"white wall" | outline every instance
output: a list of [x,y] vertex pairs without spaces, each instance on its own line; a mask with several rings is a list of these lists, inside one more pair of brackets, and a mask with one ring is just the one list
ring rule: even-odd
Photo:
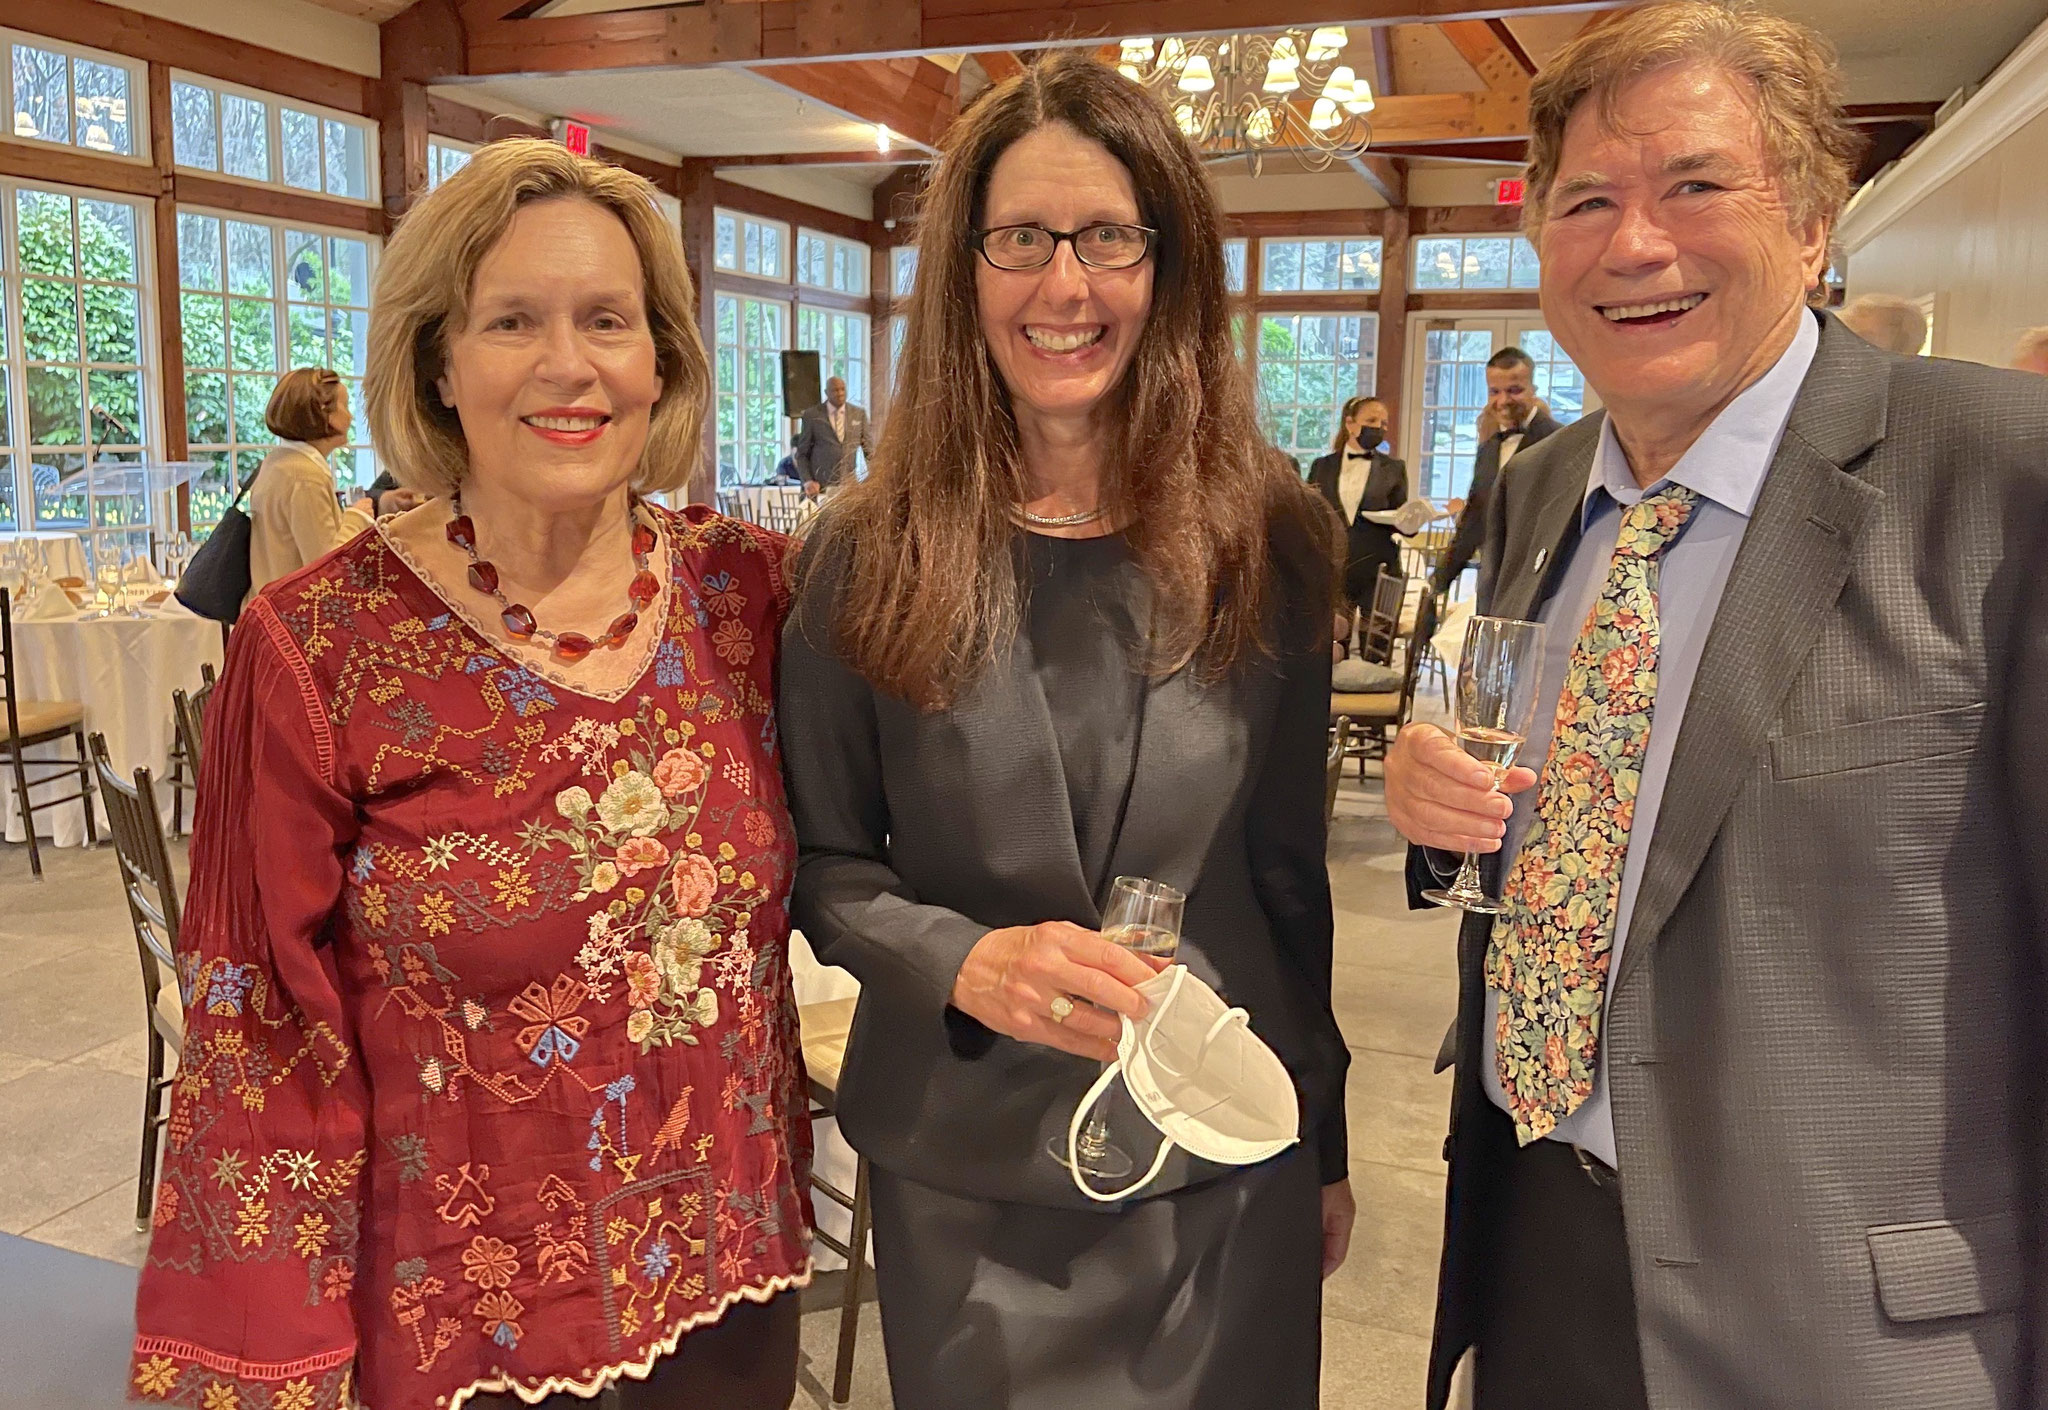
[[[381,72],[378,26],[299,0],[109,0],[120,7],[185,24],[201,30],[294,55],[315,62],[373,77]],[[24,0],[24,14],[32,16],[35,0]],[[262,87],[260,75],[249,75],[245,82]]]
[[869,220],[874,218],[873,192],[870,187],[818,169],[795,166],[750,166],[719,169],[719,176],[736,184],[830,210],[856,219]]
[[1495,166],[1461,163],[1446,163],[1438,165],[1415,165],[1410,168],[1408,189],[1409,205],[1419,207],[1493,205],[1495,201],[1493,183],[1500,179],[1521,176],[1525,168],[1507,165]]

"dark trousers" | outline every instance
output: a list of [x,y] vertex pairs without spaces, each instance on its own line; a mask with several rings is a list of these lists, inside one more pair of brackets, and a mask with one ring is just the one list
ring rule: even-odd
[[[1554,1140],[1539,1140],[1507,1157],[1493,1223],[1490,1295],[1477,1346],[1475,1410],[1648,1410],[1620,1195],[1612,1173],[1596,1182],[1572,1148]],[[1509,1118],[1488,1101],[1477,1117],[1509,1126]]]
[[[538,1403],[542,1410],[787,1410],[795,1394],[800,1331],[800,1295],[791,1290],[763,1305],[741,1300],[730,1307],[720,1321],[685,1334],[675,1353],[657,1362],[647,1380],[622,1379],[593,1399],[559,1391]],[[483,1394],[465,1403],[483,1410],[530,1410],[511,1394]]]

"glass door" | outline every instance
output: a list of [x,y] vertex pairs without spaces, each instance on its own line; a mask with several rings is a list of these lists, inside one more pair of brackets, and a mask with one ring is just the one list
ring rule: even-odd
[[1511,346],[1522,348],[1534,364],[1536,392],[1558,422],[1568,424],[1599,405],[1582,375],[1535,314],[1523,313],[1413,320],[1408,362],[1412,375],[1406,404],[1414,410],[1401,437],[1417,494],[1440,502],[1467,495],[1478,449],[1477,421],[1487,402],[1486,363],[1496,352]]

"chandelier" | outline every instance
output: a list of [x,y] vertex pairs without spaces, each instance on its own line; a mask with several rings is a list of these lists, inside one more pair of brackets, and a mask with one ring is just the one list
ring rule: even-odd
[[1202,38],[1135,38],[1122,41],[1118,70],[1128,79],[1160,96],[1183,132],[1216,163],[1242,157],[1255,176],[1268,155],[1290,154],[1314,172],[1363,156],[1373,137],[1367,115],[1376,106],[1370,84],[1342,61],[1349,34],[1341,25],[1313,29]]

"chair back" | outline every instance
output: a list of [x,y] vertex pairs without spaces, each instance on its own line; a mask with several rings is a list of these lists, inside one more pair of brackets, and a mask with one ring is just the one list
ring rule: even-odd
[[0,586],[0,695],[4,695],[4,709],[7,740],[12,747],[19,747],[14,742],[20,739],[19,715],[15,687],[15,653],[12,629],[12,607],[10,590]]
[[1348,717],[1339,717],[1331,729],[1326,761],[1326,776],[1325,821],[1327,826],[1333,819],[1352,721]]
[[210,663],[201,663],[202,687],[188,695],[182,688],[174,690],[172,698],[175,732],[190,780],[197,780],[200,764],[204,713],[217,684],[216,673]]
[[1390,663],[1399,628],[1399,620],[1405,593],[1406,578],[1389,573],[1383,564],[1378,570],[1374,589],[1364,627],[1361,650],[1364,660],[1383,664]]
[[[176,980],[181,911],[176,882],[148,769],[138,768],[131,783],[110,764],[104,735],[95,731],[90,738],[90,749],[104,802],[112,827],[119,875],[137,941],[147,1006],[153,1023],[163,1029],[157,1004],[166,969]],[[176,1043],[175,1031],[164,1035]]]
[[1426,596],[1423,610],[1418,612],[1416,621],[1408,637],[1404,639],[1404,656],[1398,713],[1394,728],[1402,727],[1409,721],[1418,684],[1421,664],[1435,624],[1434,615]]

